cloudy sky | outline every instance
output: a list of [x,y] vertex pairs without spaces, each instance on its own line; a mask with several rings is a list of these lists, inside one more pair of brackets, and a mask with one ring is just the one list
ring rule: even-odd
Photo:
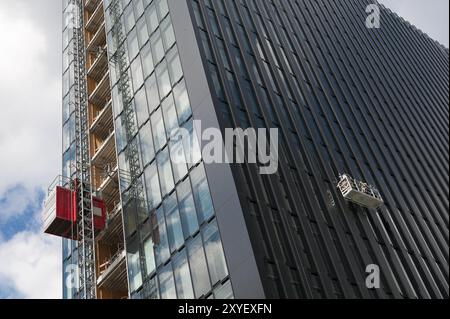
[[[61,53],[61,0],[0,0],[0,38],[2,42],[0,53],[0,132],[0,298],[61,298],[60,240],[49,237],[41,234],[40,216],[42,202],[47,184],[60,173],[61,153]],[[387,6],[391,8],[448,47],[448,12],[449,0],[380,0]]]

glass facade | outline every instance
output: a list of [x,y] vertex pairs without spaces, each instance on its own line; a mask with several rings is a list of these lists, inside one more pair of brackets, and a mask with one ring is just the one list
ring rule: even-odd
[[[62,105],[62,123],[63,121],[62,144],[63,159],[62,168],[62,176],[74,178],[76,172],[75,125],[75,105],[74,101],[75,95],[74,78],[74,64],[72,52],[73,50],[73,31],[70,24],[72,15],[71,8],[69,5],[69,0],[63,0],[63,55],[63,89],[62,94],[63,98]],[[63,299],[69,299],[76,298],[78,291],[76,287],[78,286],[77,269],[78,265],[77,260],[78,256],[77,251],[77,242],[67,239],[62,239],[63,281]]]
[[[171,21],[167,0],[121,0],[122,14],[129,64],[129,69],[136,119],[142,173],[141,177],[145,188],[146,212],[136,212],[136,206],[132,199],[123,203],[125,224],[129,286],[131,298],[212,298],[216,296],[234,297],[232,290],[205,171],[193,129],[193,118]],[[110,65],[113,106],[120,172],[124,173],[128,170],[123,110],[120,92],[116,87],[118,73],[114,66]],[[105,1],[107,39],[110,56],[114,53],[114,42],[108,8],[110,1]],[[173,133],[180,127],[186,128],[191,132],[189,140],[175,140]],[[172,158],[192,159],[189,164],[181,164]],[[130,185],[122,181],[121,192],[126,192]]]

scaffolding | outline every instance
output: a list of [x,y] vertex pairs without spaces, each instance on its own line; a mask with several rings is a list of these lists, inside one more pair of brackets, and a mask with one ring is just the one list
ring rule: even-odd
[[[120,180],[126,179],[127,188],[122,195],[122,202],[134,201],[136,215],[147,210],[143,183],[141,178],[142,172],[140,162],[138,141],[137,134],[136,115],[132,101],[133,96],[130,77],[128,72],[129,66],[126,47],[126,38],[124,34],[121,16],[121,1],[117,0],[112,0],[109,9],[109,13],[112,25],[112,34],[115,46],[115,51],[110,57],[110,61],[116,68],[118,72],[118,80],[117,87],[123,103],[123,113],[122,122],[124,126],[127,145],[125,152],[129,171],[119,170],[119,176]],[[145,269],[145,263],[144,258],[140,258],[140,263],[141,269]],[[124,183],[120,183],[122,188]]]
[[76,168],[76,178],[74,185],[77,195],[77,210],[78,216],[77,227],[79,243],[78,248],[79,292],[79,298],[86,299],[96,299],[96,291],[95,257],[94,240],[94,225],[92,205],[91,173],[89,148],[89,125],[87,91],[86,60],[86,51],[84,29],[84,0],[70,0],[73,9],[77,11],[73,16],[73,36],[74,48],[73,52],[74,68],[74,93],[75,112]]

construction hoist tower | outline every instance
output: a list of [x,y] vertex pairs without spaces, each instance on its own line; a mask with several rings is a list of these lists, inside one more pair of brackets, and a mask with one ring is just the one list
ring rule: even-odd
[[73,183],[74,190],[76,191],[77,214],[78,256],[79,286],[79,298],[84,299],[96,299],[96,291],[95,257],[94,240],[94,229],[91,180],[91,174],[89,149],[89,125],[87,91],[86,62],[86,50],[84,34],[84,4],[83,0],[69,0],[73,10],[76,11],[72,16],[73,30],[73,45],[74,79],[75,128],[76,150],[76,179]]

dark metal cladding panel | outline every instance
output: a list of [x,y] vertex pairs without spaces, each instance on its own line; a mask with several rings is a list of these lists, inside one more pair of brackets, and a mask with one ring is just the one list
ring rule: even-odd
[[[449,298],[449,55],[448,50],[387,9],[381,6],[381,24],[379,29],[366,28],[368,0],[275,0],[271,1],[255,0],[225,1],[187,0],[190,10],[215,106],[221,127],[264,127],[278,128],[280,133],[280,154],[278,174],[262,176],[254,164],[233,165],[232,170],[266,296],[270,298]],[[338,175],[346,173],[379,189],[386,205],[376,210],[363,208],[345,201],[336,187]],[[367,265],[376,265],[380,267],[381,283],[379,290],[366,287]]]

